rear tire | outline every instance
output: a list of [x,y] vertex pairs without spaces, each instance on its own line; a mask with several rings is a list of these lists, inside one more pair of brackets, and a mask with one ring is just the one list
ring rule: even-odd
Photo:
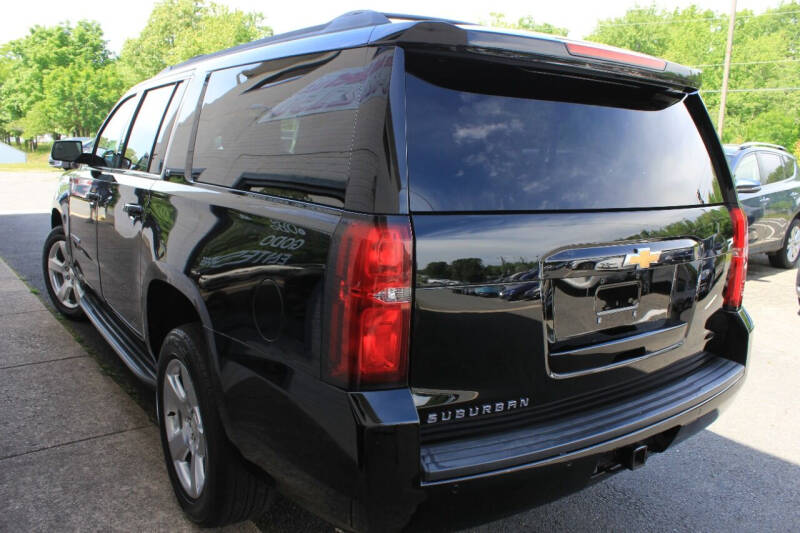
[[770,263],[774,267],[787,269],[794,268],[797,264],[800,257],[800,219],[794,219],[791,223],[784,239],[783,245],[779,251],[768,255]]
[[183,510],[192,521],[204,527],[218,527],[252,518],[263,513],[272,501],[273,490],[267,475],[245,461],[229,441],[224,431],[215,401],[208,363],[208,354],[202,327],[196,323],[179,326],[167,334],[160,351],[157,380],[157,407],[160,432],[166,467],[176,496]]
[[83,320],[85,316],[79,304],[77,284],[70,259],[67,252],[65,234],[62,226],[55,226],[47,237],[43,248],[42,263],[43,275],[47,292],[54,307],[64,316],[73,320]]

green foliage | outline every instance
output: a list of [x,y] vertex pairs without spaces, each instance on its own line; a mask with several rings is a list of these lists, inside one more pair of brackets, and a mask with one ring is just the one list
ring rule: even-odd
[[557,27],[548,23],[537,23],[532,16],[529,15],[518,19],[516,23],[507,21],[504,14],[497,12],[491,12],[489,21],[484,24],[494,27],[501,28],[520,29],[534,32],[567,36],[569,29]]
[[50,27],[33,26],[26,36],[0,46],[0,139],[16,136],[31,139],[41,134],[50,133],[88,136],[94,132],[126,88],[155,74],[163,68],[194,56],[226,48],[272,34],[271,29],[262,25],[262,14],[244,12],[202,0],[164,0],[154,7],[147,25],[138,37],[125,42],[121,58],[117,59],[108,49],[99,23],[83,20],[73,26],[65,23]]
[[[754,91],[749,89],[800,88],[800,37],[799,2],[795,0],[757,15],[747,9],[736,13],[734,37],[723,137],[724,142],[762,141],[780,144],[798,153],[800,133],[800,90]],[[630,9],[623,17],[601,21],[588,39],[649,54],[702,69],[702,94],[712,118],[716,124],[720,102],[720,93],[728,25],[728,15],[691,6],[684,9],[662,10],[655,7]]]
[[137,38],[127,40],[123,47],[120,60],[122,74],[127,84],[133,84],[152,76],[166,67],[198,55],[208,53],[254,40],[272,34],[272,29],[262,25],[263,17],[260,13],[233,10],[221,5],[200,0],[165,0],[155,5],[145,28]]

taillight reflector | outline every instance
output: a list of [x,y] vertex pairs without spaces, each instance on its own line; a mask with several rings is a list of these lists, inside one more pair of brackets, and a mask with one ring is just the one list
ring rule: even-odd
[[372,386],[404,385],[407,376],[411,309],[411,231],[408,223],[378,223],[344,220],[345,226],[339,241],[336,275],[329,335],[330,341],[327,364],[327,378],[335,384],[348,388],[358,388],[363,385]]
[[666,61],[649,56],[638,54],[617,49],[573,43],[566,43],[567,50],[571,55],[587,57],[612,61],[616,62],[644,67],[657,70],[664,70],[666,67]]
[[747,270],[748,256],[748,224],[746,216],[742,209],[737,207],[730,210],[730,214],[733,227],[733,233],[731,257],[725,289],[723,302],[725,307],[736,309],[741,307]]

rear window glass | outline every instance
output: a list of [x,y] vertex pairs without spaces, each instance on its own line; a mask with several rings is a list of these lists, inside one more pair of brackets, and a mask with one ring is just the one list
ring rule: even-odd
[[512,69],[409,56],[406,79],[408,164],[412,211],[478,211],[640,208],[697,205],[722,202],[708,152],[686,107],[678,95],[670,96],[620,84],[606,84]]

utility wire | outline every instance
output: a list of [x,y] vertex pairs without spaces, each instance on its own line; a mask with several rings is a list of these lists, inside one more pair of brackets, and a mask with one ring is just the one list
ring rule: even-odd
[[[598,28],[606,27],[623,26],[656,25],[683,23],[695,21],[713,21],[724,22],[723,16],[718,17],[712,17],[696,18],[680,20],[658,21],[636,22],[617,23],[597,24]],[[800,14],[800,10],[793,10],[795,11],[771,12],[766,12],[759,15],[737,15],[737,19],[747,19],[756,18],[764,16],[786,16],[794,14]]]
[[[793,91],[800,90],[800,87],[772,87],[768,88],[758,88],[736,89],[728,89],[727,93],[750,92],[770,92]],[[700,92],[709,93],[720,93],[722,90],[700,90]]]
[[[800,59],[784,59],[782,60],[768,60],[760,61],[738,62],[731,62],[730,65],[749,65],[764,64],[779,63],[800,62]],[[711,64],[692,65],[691,68],[696,68],[716,66],[723,66],[725,63],[715,63]]]

